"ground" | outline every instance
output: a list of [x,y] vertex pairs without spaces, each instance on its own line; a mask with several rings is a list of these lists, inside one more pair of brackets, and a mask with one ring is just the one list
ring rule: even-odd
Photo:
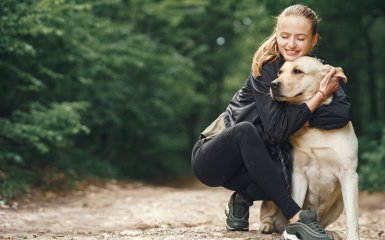
[[[0,239],[61,239],[65,240],[98,239],[165,239],[170,240],[189,239],[208,239],[213,240],[226,239],[249,240],[254,239],[271,240],[282,239],[279,234],[267,235],[259,233],[259,209],[260,203],[256,202],[251,209],[250,224],[250,232],[229,232],[225,230],[225,222],[224,207],[232,192],[221,188],[211,188],[202,186],[191,178],[190,184],[159,185],[147,184],[137,182],[125,183],[109,182],[102,185],[89,185],[84,188],[64,194],[46,192],[10,205],[0,204]],[[385,193],[370,194],[363,192],[360,195],[359,221],[361,240],[385,239]],[[344,217],[343,215],[327,229],[344,233]]]

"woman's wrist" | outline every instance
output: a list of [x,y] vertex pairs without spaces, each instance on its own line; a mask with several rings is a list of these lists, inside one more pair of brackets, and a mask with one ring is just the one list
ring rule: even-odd
[[322,94],[324,99],[328,98],[326,97],[328,96],[324,93],[326,92],[320,89],[316,92],[318,93],[318,92]]
[[320,104],[325,100],[325,96],[326,96],[322,91],[321,89],[314,94],[312,98],[309,99],[306,103],[310,111],[313,112],[317,109]]

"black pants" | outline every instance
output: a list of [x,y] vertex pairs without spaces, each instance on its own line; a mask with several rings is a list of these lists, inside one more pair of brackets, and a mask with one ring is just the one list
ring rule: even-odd
[[198,140],[193,149],[191,162],[193,172],[200,181],[206,185],[214,187],[221,186],[234,191],[237,191],[250,201],[261,200],[271,200],[279,207],[288,220],[298,212],[300,208],[291,197],[289,192],[283,180],[274,165],[270,154],[264,142],[261,134],[255,126],[248,122],[242,122],[228,128],[212,139],[206,142],[203,140]]

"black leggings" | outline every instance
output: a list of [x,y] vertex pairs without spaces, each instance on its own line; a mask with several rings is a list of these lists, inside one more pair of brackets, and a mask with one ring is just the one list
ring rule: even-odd
[[254,125],[248,122],[242,122],[228,128],[212,139],[208,141],[198,140],[193,149],[191,162],[193,171],[198,179],[206,185],[214,187],[221,186],[234,191],[238,192],[250,201],[259,200],[272,200],[280,209],[288,220],[298,212],[300,208],[291,197],[282,178],[275,167],[272,159],[260,133]]

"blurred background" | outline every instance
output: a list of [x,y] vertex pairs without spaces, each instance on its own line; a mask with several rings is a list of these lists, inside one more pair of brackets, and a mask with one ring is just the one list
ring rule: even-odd
[[319,28],[321,38],[316,54],[334,66],[342,66],[348,77],[348,84],[344,87],[352,101],[352,120],[360,142],[359,153],[360,189],[372,191],[385,190],[385,2],[381,0],[321,1],[259,0],[37,0],[0,0],[0,194],[2,198],[11,198],[27,192],[30,187],[58,190],[74,187],[77,182],[87,179],[112,179],[157,181],[191,175],[190,164],[191,150],[201,131],[224,110],[232,96],[243,84],[250,72],[251,59],[259,44],[271,33],[274,26],[274,17],[291,4],[300,3],[310,6],[322,18]]

